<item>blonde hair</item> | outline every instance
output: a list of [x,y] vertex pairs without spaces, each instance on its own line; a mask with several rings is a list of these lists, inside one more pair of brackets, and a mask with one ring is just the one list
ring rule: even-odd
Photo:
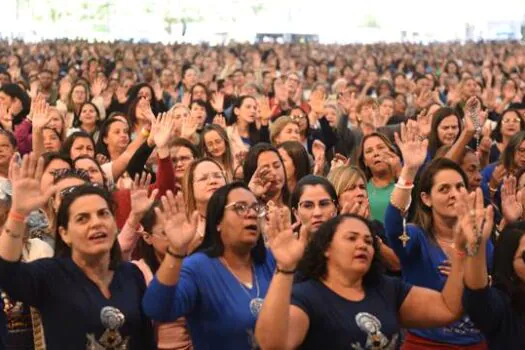
[[281,133],[284,128],[289,124],[294,124],[298,126],[299,128],[299,124],[293,120],[288,116],[282,116],[277,119],[271,124],[269,128],[270,134],[270,138],[272,145],[276,145],[276,140],[275,140]]
[[49,114],[54,113],[58,114],[58,115],[62,121],[62,129],[59,136],[62,142],[67,138],[67,133],[68,129],[66,124],[65,115],[61,110],[53,106],[50,106],[48,110],[48,112]]
[[336,191],[338,197],[343,193],[348,190],[360,179],[362,179],[365,185],[367,182],[366,177],[362,170],[355,166],[349,165],[344,165],[331,170],[327,176],[327,179],[331,182],[333,186]]

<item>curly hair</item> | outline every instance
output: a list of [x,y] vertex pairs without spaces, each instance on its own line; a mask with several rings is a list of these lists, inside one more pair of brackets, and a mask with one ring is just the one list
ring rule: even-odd
[[379,284],[384,269],[380,252],[379,238],[374,232],[369,221],[355,214],[342,214],[331,219],[322,224],[311,239],[306,249],[303,257],[298,266],[298,270],[305,279],[310,279],[319,280],[326,277],[328,272],[328,260],[325,253],[331,244],[334,236],[339,226],[348,219],[354,219],[360,221],[365,224],[372,235],[373,239],[373,243],[374,253],[371,264],[369,269],[363,277],[363,286],[368,287],[375,286]]

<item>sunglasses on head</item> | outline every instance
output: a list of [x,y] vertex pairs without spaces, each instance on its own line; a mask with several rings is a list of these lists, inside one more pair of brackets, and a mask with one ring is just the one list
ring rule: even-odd
[[70,195],[75,193],[78,189],[87,187],[104,188],[104,187],[97,183],[88,183],[80,185],[67,187],[65,188],[59,192],[59,197],[62,199],[66,196]]

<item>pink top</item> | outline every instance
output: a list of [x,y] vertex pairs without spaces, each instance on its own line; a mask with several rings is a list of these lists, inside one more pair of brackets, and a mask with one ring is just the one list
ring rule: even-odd
[[[193,350],[190,336],[186,326],[186,322],[184,317],[181,317],[174,322],[166,323],[156,323],[154,324],[157,336],[158,349],[167,350],[165,349],[174,350]],[[144,276],[147,286],[153,278],[153,273],[143,259],[132,262],[140,269]]]

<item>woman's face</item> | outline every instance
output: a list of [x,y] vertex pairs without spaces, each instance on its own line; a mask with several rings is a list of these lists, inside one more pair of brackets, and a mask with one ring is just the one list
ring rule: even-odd
[[260,234],[257,222],[257,212],[251,208],[244,213],[240,213],[233,204],[242,204],[250,207],[256,205],[258,202],[254,195],[248,190],[242,188],[238,188],[231,191],[228,196],[226,206],[232,205],[224,210],[223,220],[219,223],[218,227],[223,245],[232,249],[249,246],[253,248],[256,244]]
[[525,235],[523,235],[520,240],[520,242],[515,254],[513,263],[513,267],[516,274],[519,279],[523,282],[525,282],[525,262],[523,258],[522,257],[525,251]]
[[468,79],[463,85],[463,89],[462,90],[464,97],[465,98],[469,98],[473,96],[475,96],[477,87],[476,81],[472,79]]
[[407,103],[404,96],[400,94],[396,96],[394,102],[394,112],[395,114],[404,115],[407,107]]
[[455,206],[460,190],[464,189],[466,186],[461,176],[457,171],[450,169],[444,169],[436,173],[433,180],[433,185],[429,194],[425,193],[421,193],[421,199],[426,206],[431,208],[433,215],[438,215],[444,218],[457,218],[457,211]]
[[481,184],[481,179],[482,179],[480,171],[481,169],[479,160],[475,153],[471,152],[467,152],[464,157],[460,165],[463,170],[466,174],[468,179],[469,187],[469,192],[475,191]]
[[369,271],[373,258],[375,250],[373,246],[373,236],[369,229],[361,220],[354,218],[344,218],[337,227],[331,243],[325,252],[325,256],[327,260],[328,271],[336,269],[346,274],[351,274],[363,276]]
[[285,182],[285,176],[284,167],[277,153],[270,151],[266,151],[259,154],[257,163],[257,167],[264,170],[268,170],[267,180],[271,183],[268,193],[271,197],[281,192],[284,186]]
[[390,152],[390,150],[383,140],[380,137],[374,136],[367,138],[363,145],[363,154],[364,162],[365,166],[371,170],[372,174],[388,170],[389,168],[388,164],[383,160],[383,156],[386,152]]
[[71,169],[70,165],[62,159],[55,159],[50,162],[42,175],[40,187],[42,192],[44,192],[53,184],[54,180],[54,175],[55,171],[65,169]]
[[64,123],[58,111],[55,110],[50,112],[51,116],[47,126],[57,131],[57,133],[61,134],[64,126]]
[[117,121],[112,123],[109,127],[107,136],[103,139],[107,146],[118,150],[124,150],[128,146],[129,142],[129,135],[128,133],[129,129],[128,124],[120,121]]
[[204,137],[204,141],[207,153],[212,157],[216,159],[221,159],[225,153],[226,149],[226,144],[224,140],[217,131],[213,130],[207,132]]
[[363,178],[359,176],[354,184],[350,185],[348,189],[339,195],[339,203],[341,208],[348,204],[351,208],[355,203],[361,204],[367,201],[368,197],[366,184]]
[[98,256],[109,253],[117,237],[117,227],[115,219],[108,205],[104,199],[97,195],[85,195],[76,199],[69,208],[69,217],[67,230],[63,227],[59,227],[59,233],[66,244],[70,246],[72,250],[72,254],[76,254],[81,257],[91,257]]
[[94,106],[93,106],[89,104],[85,104],[81,109],[79,118],[83,126],[94,126],[97,120],[97,114]]
[[139,89],[137,96],[140,99],[142,99],[148,102],[150,102],[152,99],[152,92],[150,88],[146,86],[143,86],[143,87]]
[[183,79],[183,83],[187,89],[191,89],[197,82],[197,74],[195,70],[190,68],[191,69],[186,70]]
[[194,173],[193,190],[196,203],[207,203],[215,191],[226,184],[226,180],[223,171],[216,164],[209,161],[204,161],[195,166]]
[[77,105],[84,104],[87,100],[87,93],[85,88],[81,85],[78,85],[73,88],[71,96],[72,100],[73,103]]
[[5,167],[9,167],[10,162],[13,156],[14,155],[15,149],[9,140],[9,139],[6,135],[0,134],[0,165],[4,166]]
[[523,141],[515,151],[514,158],[515,165],[517,169],[518,169],[525,166],[525,141]]
[[293,162],[293,160],[289,155],[284,148],[279,148],[278,151],[283,161],[284,166],[285,168],[287,179],[288,184],[293,183],[291,182],[296,182],[295,179],[296,176],[295,171],[295,166]]
[[102,185],[104,184],[104,180],[103,175],[99,168],[93,159],[87,158],[83,158],[75,162],[75,168],[84,170],[88,172],[91,182],[96,183]]
[[42,133],[43,141],[43,145],[46,152],[59,152],[61,147],[61,140],[53,129],[45,128]]
[[193,103],[190,112],[192,117],[196,118],[198,122],[198,129],[202,129],[205,123],[206,119],[206,109],[202,106],[196,103]]
[[198,85],[196,85],[193,89],[192,95],[192,99],[195,100],[201,100],[206,102],[207,100],[206,92],[204,88],[202,86]]
[[295,123],[292,122],[285,125],[284,127],[278,135],[276,135],[275,139],[275,143],[278,145],[284,143],[282,142],[291,141],[295,141],[300,142],[300,135],[299,126]]
[[239,120],[241,120],[244,122],[249,124],[254,122],[257,112],[257,102],[252,98],[245,98],[239,108],[235,108],[235,112]]
[[174,171],[176,180],[180,183],[188,166],[195,159],[190,149],[183,147],[172,147],[170,150],[170,156],[174,167]]
[[309,226],[312,232],[316,231],[322,224],[337,215],[337,208],[332,198],[322,185],[306,185],[299,200],[297,209],[293,210],[298,221],[303,225]]
[[299,128],[301,133],[305,133],[307,131],[308,125],[307,121],[307,117],[303,111],[299,109],[296,108],[291,111],[290,115],[291,119],[299,125]]
[[152,228],[152,232],[148,234],[142,235],[145,242],[153,247],[160,262],[164,257],[167,249],[169,245],[169,241],[164,231],[164,227],[162,223],[157,219]]
[[444,118],[438,126],[437,130],[438,136],[439,141],[444,145],[450,146],[455,142],[459,134],[459,129],[458,118],[453,115]]
[[515,112],[511,111],[506,113],[502,116],[501,127],[501,132],[502,136],[509,138],[516,134],[517,132],[521,131],[521,121],[520,116]]
[[174,122],[173,127],[173,133],[178,136],[180,135],[183,121],[184,120],[189,116],[189,114],[188,110],[184,107],[181,107],[174,109],[171,114]]
[[325,107],[324,109],[324,113],[327,120],[332,128],[335,128],[337,124],[337,113],[335,109],[330,107]]
[[74,141],[71,148],[70,153],[70,158],[73,160],[81,156],[88,156],[92,158],[96,157],[95,156],[95,152],[92,141],[89,138],[85,137],[77,137]]

